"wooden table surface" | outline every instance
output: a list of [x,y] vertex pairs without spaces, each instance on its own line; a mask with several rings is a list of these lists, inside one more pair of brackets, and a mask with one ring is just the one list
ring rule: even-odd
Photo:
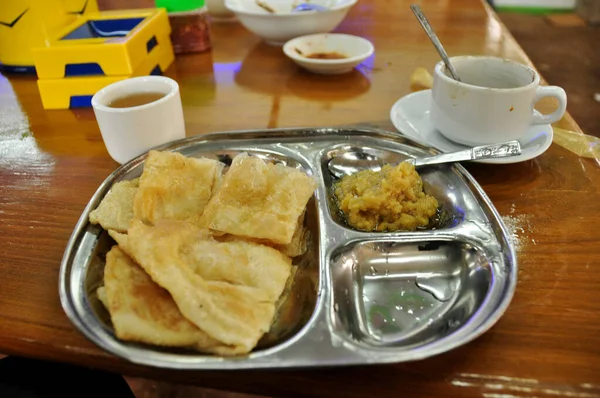
[[[84,207],[96,188],[118,165],[108,156],[91,109],[46,111],[42,108],[34,77],[0,76],[0,352],[69,362],[131,374],[274,396],[417,396],[552,397],[600,397],[600,213],[597,200],[600,187],[600,172],[597,160],[580,158],[554,143],[546,153],[533,160],[511,165],[468,165],[468,170],[477,178],[515,235],[519,267],[517,291],[508,311],[490,331],[465,346],[427,360],[394,365],[315,370],[222,372],[173,372],[135,366],[105,353],[76,331],[63,312],[58,297],[58,269],[67,240]],[[362,123],[393,129],[389,119],[390,106],[409,91],[409,76],[419,65],[431,69],[439,58],[403,0],[360,0],[337,30],[366,37],[375,44],[376,54],[352,74],[328,78],[305,73],[283,56],[281,49],[267,46],[236,23],[212,25],[213,52],[179,57],[166,74],[180,82],[188,135],[224,130],[274,127],[335,125]],[[450,54],[491,54],[528,62],[527,57],[489,8],[476,0],[429,0],[422,6]],[[562,125],[577,132],[577,125],[567,116]]]

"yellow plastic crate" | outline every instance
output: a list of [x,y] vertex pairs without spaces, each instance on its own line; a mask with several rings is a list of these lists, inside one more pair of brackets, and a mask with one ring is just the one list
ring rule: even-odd
[[59,30],[76,22],[81,16],[98,10],[96,0],[0,0],[0,61],[2,69],[17,72],[35,73],[32,48],[45,46],[48,41],[52,39]]
[[[74,15],[83,15],[87,13],[97,12],[99,11],[98,6],[96,0],[62,0],[62,3],[68,13]],[[49,0],[45,0],[46,3]]]
[[169,35],[171,30],[165,9],[142,9],[138,10],[122,10],[95,12],[89,12],[80,16],[76,21],[59,30],[47,46],[32,49],[38,79],[55,79],[67,77],[98,75],[107,77],[114,76],[132,75],[146,59],[149,54],[157,44],[157,38]]
[[64,109],[91,106],[91,98],[98,91],[104,87],[117,81],[132,77],[149,75],[154,74],[161,74],[170,66],[174,59],[174,55],[169,35],[163,35],[157,37],[157,44],[133,73],[129,74],[108,76],[97,76],[69,77],[54,79],[38,79],[37,83],[44,109]]

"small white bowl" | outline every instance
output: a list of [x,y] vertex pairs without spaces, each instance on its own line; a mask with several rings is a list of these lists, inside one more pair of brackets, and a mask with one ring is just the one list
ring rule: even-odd
[[301,3],[309,1],[303,0],[261,0],[276,12],[274,14],[259,6],[257,0],[225,0],[225,7],[234,13],[243,26],[272,45],[283,45],[286,41],[300,36],[318,33],[327,33],[336,28],[346,16],[350,9],[358,0],[310,0],[311,4],[324,6],[329,9],[325,11],[307,11],[292,13],[293,7]]
[[[344,34],[316,34],[296,38],[289,41],[284,45],[283,50],[285,54],[300,66],[312,72],[320,74],[338,74],[350,72],[356,66],[369,57],[374,53],[374,47],[371,42],[361,37]],[[345,56],[345,58],[333,59],[309,58],[310,54],[324,53],[329,54],[333,53]]]

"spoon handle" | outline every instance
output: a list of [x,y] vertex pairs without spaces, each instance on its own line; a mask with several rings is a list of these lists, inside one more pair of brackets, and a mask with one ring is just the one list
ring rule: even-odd
[[456,81],[461,81],[456,71],[450,61],[440,41],[423,13],[418,5],[412,4],[410,7],[413,13],[416,17],[420,23],[436,49],[444,62],[447,68],[451,72],[452,76]]
[[444,163],[496,158],[513,156],[521,154],[521,149],[519,141],[509,141],[510,142],[475,147],[460,151],[450,153],[446,153],[429,157],[413,159],[413,163],[415,167]]

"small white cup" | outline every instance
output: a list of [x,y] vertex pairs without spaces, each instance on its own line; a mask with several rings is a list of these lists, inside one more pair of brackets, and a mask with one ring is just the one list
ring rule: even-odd
[[[560,120],[566,111],[567,99],[565,91],[558,86],[540,86],[540,76],[535,70],[525,65],[506,59],[484,56],[458,56],[450,59],[457,72],[461,82],[454,80],[442,61],[434,69],[430,118],[433,125],[439,132],[451,140],[464,145],[473,146],[515,140],[523,136],[533,124],[550,124]],[[555,97],[558,101],[558,108],[550,114],[542,115],[534,110],[535,103],[543,97]]]
[[[186,136],[184,120],[178,83],[170,78],[162,76],[144,76],[122,80],[104,87],[95,94],[92,99],[92,104],[104,143],[110,155],[116,162],[123,164],[154,147]],[[108,106],[111,102],[119,98],[139,93],[163,93],[163,97],[153,102],[137,106],[125,108],[116,108]]]

